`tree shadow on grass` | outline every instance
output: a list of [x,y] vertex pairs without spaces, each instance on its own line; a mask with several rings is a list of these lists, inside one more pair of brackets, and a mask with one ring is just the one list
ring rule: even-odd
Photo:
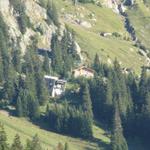
[[[91,142],[95,143],[99,146],[97,147],[101,147],[107,150],[110,150],[110,144],[108,143],[106,143],[99,139],[95,138],[91,139]],[[88,150],[88,149],[87,148],[87,150]]]

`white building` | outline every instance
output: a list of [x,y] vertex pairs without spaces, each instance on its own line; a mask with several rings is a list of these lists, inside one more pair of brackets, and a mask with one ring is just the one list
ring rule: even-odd
[[65,88],[67,81],[65,80],[59,79],[58,77],[45,75],[44,78],[46,82],[46,84],[50,93],[52,97],[60,96],[61,95],[65,92]]

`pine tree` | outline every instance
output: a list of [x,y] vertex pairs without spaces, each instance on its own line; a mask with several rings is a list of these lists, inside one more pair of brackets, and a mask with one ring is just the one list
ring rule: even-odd
[[105,104],[111,106],[113,103],[112,98],[113,100],[112,89],[112,84],[110,80],[108,78],[106,85],[106,100]]
[[4,82],[3,81],[3,66],[2,62],[1,53],[0,54],[0,83]]
[[70,32],[68,27],[66,25],[66,31],[65,29],[64,34],[62,38],[61,43],[62,56],[64,64],[63,67],[64,68],[63,71],[63,76],[67,77],[68,76],[70,71],[71,71],[72,66],[74,65],[73,63],[76,59],[76,54],[74,46],[75,46],[74,41],[75,41],[73,33]]
[[[27,117],[29,115],[28,102],[28,97],[29,93],[27,89],[23,89],[21,88],[19,92],[18,98],[17,102],[18,104],[16,104],[17,112],[18,110],[18,116],[20,111],[21,114],[20,115],[24,116],[22,117]],[[19,104],[20,102],[22,104]],[[22,112],[21,110],[22,108]]]
[[22,117],[23,115],[23,111],[21,98],[19,96],[17,99],[16,109],[16,113],[18,117]]
[[12,67],[10,66],[9,70],[8,71],[6,76],[5,77],[7,76],[7,79],[5,79],[4,87],[4,91],[5,99],[9,100],[10,103],[12,103],[14,97],[15,89],[14,85],[15,79],[15,75],[14,77],[13,71],[14,71]]
[[51,22],[50,20],[52,20],[55,25],[58,26],[59,26],[58,13],[55,5],[53,1],[54,0],[48,0],[47,9],[48,21],[49,25]]
[[93,118],[92,105],[92,104],[89,91],[88,84],[86,84],[82,87],[81,92],[82,90],[82,103],[81,101],[83,110],[84,111],[88,113],[90,118],[92,119]]
[[25,12],[25,7],[23,2],[19,0],[10,0],[10,4],[13,5],[13,6],[15,13],[20,14],[16,16],[17,21],[21,32],[23,35],[26,31],[26,27],[29,27],[30,21],[29,23],[29,19]]
[[92,121],[88,114],[88,113],[83,112],[83,114],[81,111],[79,118],[80,122],[81,120],[81,125],[79,129],[81,129],[77,132],[79,132],[79,134],[82,138],[89,139],[91,138],[93,134],[92,127]]
[[147,80],[148,80],[146,68],[144,67],[143,66],[141,76],[139,84],[139,99],[136,100],[138,100],[137,103],[137,108],[139,114],[142,110],[142,106],[144,102],[147,90]]
[[127,113],[129,109],[132,109],[133,103],[132,104],[130,93],[129,94],[128,89],[126,83],[125,77],[122,72],[121,67],[118,61],[116,59],[114,62],[114,67],[112,80],[113,92],[113,96],[116,97],[117,97],[118,104],[119,108],[119,110],[124,117],[126,117]]
[[112,84],[110,80],[108,79],[107,78],[107,82],[105,86],[105,98],[103,107],[103,111],[104,115],[103,113],[104,119],[104,121],[108,124],[110,124],[112,116],[111,114],[112,114],[113,101]]
[[46,86],[44,82],[43,75],[42,76],[41,72],[37,72],[36,74],[35,72],[35,78],[36,92],[37,97],[40,105],[44,105],[48,100],[48,92]]
[[10,60],[8,52],[8,45],[6,37],[4,35],[4,31],[2,30],[0,30],[0,52],[2,60],[3,68],[3,75],[6,80],[8,76],[9,67],[10,61]]
[[116,105],[115,107],[113,121],[112,133],[111,142],[111,149],[114,150],[128,150],[128,146],[126,140],[123,135],[123,130],[122,128],[120,116],[117,104],[114,105]]
[[137,104],[139,97],[139,93],[138,92],[139,88],[138,90],[138,85],[137,81],[135,77],[132,73],[130,73],[127,78],[127,84],[130,90],[131,96],[133,100],[134,106],[134,110],[137,111]]
[[17,133],[14,139],[13,143],[11,147],[11,150],[23,150],[23,147],[21,143],[20,138],[18,134]]
[[149,127],[150,123],[150,92],[148,91],[147,90],[145,97],[144,103],[142,105],[142,109],[140,117],[139,121],[138,119],[140,125],[139,130],[140,136],[144,138],[146,142],[146,138],[147,140],[150,136],[149,137],[150,133],[150,125]]
[[32,140],[30,144],[30,150],[42,150],[42,149],[38,135],[35,135]]
[[47,53],[45,53],[43,65],[43,69],[48,75],[50,72],[50,65],[49,58]]
[[0,33],[2,30],[5,38],[3,42],[6,41],[4,42],[9,42],[5,40],[8,39],[9,35],[8,37],[8,27],[4,21],[1,11],[0,14],[0,31],[1,29]]
[[26,143],[25,150],[33,150],[31,149],[32,147],[32,141],[28,139],[27,139]]
[[36,73],[28,73],[26,74],[25,85],[25,89],[31,92],[34,96],[35,98],[37,95],[37,90],[36,87],[37,89],[36,85],[37,87],[36,83],[37,79],[36,81]]
[[28,105],[29,113],[29,117],[34,120],[39,119],[40,115],[39,106],[39,104],[37,100],[32,94],[33,93],[29,93],[28,98]]
[[69,146],[68,143],[65,143],[65,145],[64,150],[69,150]]
[[62,53],[59,41],[58,42],[58,38],[57,35],[53,35],[51,43],[53,44],[51,44],[52,54],[52,64],[53,70],[57,73],[61,74],[62,72],[63,66]]
[[92,104],[89,91],[88,85],[86,82],[85,86],[84,84],[81,90],[82,92],[82,111],[79,117],[81,120],[81,127],[80,131],[81,137],[86,138],[91,138],[93,133],[92,132],[93,117]]
[[8,148],[7,139],[6,133],[5,133],[3,125],[0,123],[0,150],[6,150],[10,149]]
[[95,76],[95,77],[90,84],[90,94],[91,96],[93,109],[94,115],[97,119],[102,121],[102,118],[104,114],[101,112],[103,112],[104,104],[104,100],[106,99],[105,92],[105,88],[104,83],[102,78],[100,77]]
[[98,74],[100,70],[100,60],[98,54],[96,54],[95,57],[94,61],[93,68]]
[[12,63],[16,71],[20,73],[21,69],[21,56],[20,58],[21,53],[19,49],[15,48],[14,47],[12,54]]

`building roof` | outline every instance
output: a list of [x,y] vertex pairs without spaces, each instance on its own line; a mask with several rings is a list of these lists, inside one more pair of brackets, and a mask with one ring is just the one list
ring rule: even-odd
[[85,70],[92,73],[96,72],[92,69],[85,66],[82,66],[76,69],[74,69],[74,71],[81,70]]
[[58,80],[58,77],[54,76],[45,75],[44,78],[47,79]]
[[56,81],[58,82],[56,83],[66,83],[68,81],[60,79]]

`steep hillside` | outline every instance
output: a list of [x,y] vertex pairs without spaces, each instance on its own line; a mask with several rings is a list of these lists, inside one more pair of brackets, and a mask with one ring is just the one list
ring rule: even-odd
[[[2,111],[0,113],[0,122],[2,122],[4,124],[6,132],[8,136],[9,143],[12,143],[12,141],[14,137],[14,135],[18,133],[20,136],[23,143],[23,144],[25,143],[27,139],[31,139],[35,134],[38,134],[39,137],[43,147],[50,150],[57,146],[58,143],[60,142],[64,144],[65,144],[66,141],[68,143],[71,150],[84,150],[86,149],[95,150],[98,148],[98,144],[94,142],[90,142],[79,139],[77,139],[65,136],[51,132],[49,132],[39,128],[40,127],[36,126],[24,119],[19,119],[15,117],[6,115],[8,114],[6,113],[8,112]],[[104,144],[102,145],[106,145],[110,142],[109,139],[105,134],[104,130],[101,129],[97,127],[94,127],[94,132],[96,133],[95,138],[99,138],[97,140],[101,141]],[[103,148],[105,147],[101,146],[101,150],[103,150]]]
[[[0,0],[0,101],[0,121],[4,124],[8,137],[8,142],[11,143],[15,134],[18,133],[24,144],[27,138],[31,139],[37,132],[41,141],[43,147],[47,149],[53,149],[59,142],[63,143],[67,142],[70,146],[70,150],[109,150],[111,140],[115,140],[117,145],[122,144],[129,147],[132,150],[139,148],[139,150],[146,149],[141,143],[136,144],[139,138],[149,135],[149,134],[140,129],[146,129],[150,130],[147,124],[147,118],[149,119],[150,98],[149,81],[147,73],[147,68],[143,68],[141,77],[137,78],[143,65],[150,68],[150,8],[148,0],[143,1],[139,0],[134,1],[130,1],[131,5],[126,5],[120,0],[97,0],[92,3],[81,3],[73,4],[72,0],[57,0],[53,1],[43,0]],[[14,113],[18,118],[10,115],[5,110],[10,107],[14,109]],[[128,139],[133,132],[135,140],[133,143]],[[106,127],[106,131],[94,124],[99,123]],[[124,75],[124,73],[133,71],[137,74]],[[74,73],[76,70],[78,74],[77,79]],[[82,65],[87,65],[84,67],[76,68]],[[95,63],[93,62],[96,55]]]
[[50,49],[50,42],[52,33],[55,32],[56,27],[52,24],[50,25],[46,23],[47,16],[45,8],[41,7],[36,1],[32,0],[28,0],[24,1],[25,12],[30,22],[30,27],[28,26],[25,33],[22,34],[20,30],[19,25],[17,21],[18,12],[15,10],[17,7],[18,6],[14,6],[13,2],[16,3],[17,3],[17,1],[1,0],[0,3],[0,11],[2,14],[3,18],[7,25],[9,29],[9,34],[10,38],[14,44],[17,44],[19,38],[20,44],[20,46],[23,53],[28,45],[31,44],[31,37],[34,36],[37,38],[38,42],[38,48],[49,49]]
[[150,1],[145,1],[145,4],[144,1],[141,1],[137,0],[134,6],[127,11],[127,13],[131,22],[133,27],[134,27],[138,40],[140,40],[143,45],[145,45],[146,48],[150,49],[150,37],[149,39],[150,31],[150,7],[147,2],[148,2]]
[[[138,48],[134,46],[134,42],[131,40],[130,35],[126,30],[124,23],[124,17],[114,11],[114,9],[110,8],[111,2],[112,1],[106,1],[102,3],[96,5],[92,4],[78,4],[77,6],[73,6],[71,1],[69,0],[63,1],[59,0],[55,3],[57,4],[60,11],[62,21],[63,21],[76,31],[77,39],[82,49],[83,55],[87,57],[88,58],[88,62],[92,60],[96,53],[98,53],[103,61],[104,61],[111,64],[113,62],[114,58],[117,58],[124,67],[128,67],[133,69],[137,71],[139,71],[141,66],[145,64],[146,64],[146,57],[143,56],[139,54],[139,48]],[[108,36],[101,36],[100,33],[104,33],[108,33]]]
[[[64,22],[76,32],[76,38],[78,43],[81,48],[82,54],[87,62],[90,63],[93,59],[96,53],[98,53],[103,61],[107,63],[111,64],[116,57],[119,60],[123,67],[131,68],[137,72],[139,72],[142,65],[147,64],[147,58],[139,54],[140,49],[134,46],[135,43],[131,40],[130,34],[126,30],[124,22],[125,22],[124,17],[119,14],[118,5],[121,3],[118,1],[112,2],[111,0],[99,1],[95,4],[78,4],[74,6],[71,0],[58,0],[54,3],[56,3],[59,14],[61,21],[61,30],[63,30],[63,26]],[[31,41],[31,37],[34,36],[38,39],[38,48],[43,49],[50,49],[50,41],[52,34],[57,28],[53,24],[53,23],[49,25],[46,20],[47,16],[46,9],[41,5],[39,1],[28,0],[24,1],[26,15],[28,16],[31,24],[27,29],[24,34],[21,33],[16,19],[16,14],[14,6],[7,0],[2,0],[0,3],[0,10],[9,28],[10,37],[13,42],[17,43],[18,39],[20,40],[20,46],[23,53],[25,50],[27,45],[29,45]],[[130,21],[134,27],[139,40],[148,48],[149,48],[149,18],[149,8],[147,3],[145,4],[137,0],[137,4],[131,8],[125,7],[121,8],[128,13]],[[106,36],[103,36],[102,33],[106,33]]]

